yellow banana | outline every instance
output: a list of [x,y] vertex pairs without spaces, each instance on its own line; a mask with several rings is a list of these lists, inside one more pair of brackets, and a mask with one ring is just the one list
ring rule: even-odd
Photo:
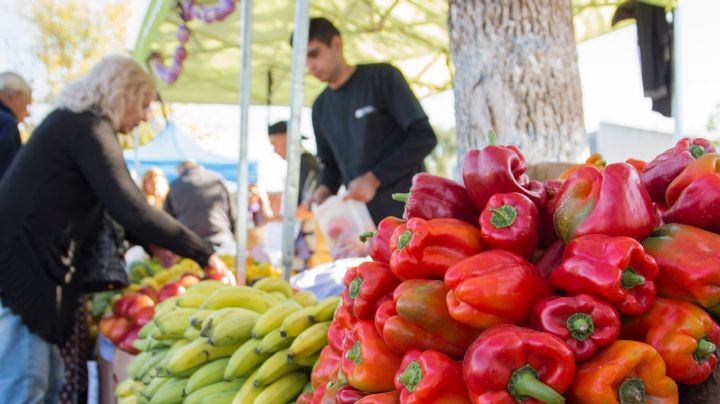
[[319,322],[330,321],[334,318],[334,314],[342,300],[340,296],[333,296],[322,300],[316,305],[317,309],[317,313],[315,315],[315,319]]
[[[228,321],[238,321],[244,324],[249,319],[251,319],[253,325],[260,315],[254,311],[242,308],[232,307],[221,309],[216,311],[205,319],[202,324],[201,333],[202,336],[208,337],[214,328]],[[250,330],[248,330],[248,338],[249,334]]]
[[114,396],[119,398],[120,397],[125,397],[129,396],[133,394],[133,390],[138,382],[130,378],[128,378],[119,383],[116,387],[114,391]]
[[127,374],[129,379],[139,380],[138,374],[140,370],[143,366],[145,362],[153,356],[153,352],[146,351],[148,352],[141,352],[134,358],[130,361],[127,367]]
[[137,404],[141,403],[140,398],[137,397],[133,395],[134,396],[122,397],[118,398],[117,400],[117,404]]
[[299,335],[293,341],[288,350],[288,360],[292,360],[299,359],[311,356],[319,352],[324,347],[327,345],[327,334],[330,323],[330,321],[319,323],[317,323],[305,330]]
[[173,379],[169,377],[155,377],[141,392],[142,396],[147,400],[151,400],[152,398],[163,385]]
[[[151,333],[155,330],[156,326],[155,322],[151,321],[150,321],[144,325],[140,330],[138,333],[138,339],[142,339],[146,338],[151,335]],[[154,316],[158,315],[156,313]]]
[[200,330],[197,329],[193,327],[187,327],[183,335],[183,339],[193,340],[201,337]]
[[293,291],[291,286],[288,282],[283,279],[279,278],[264,277],[256,281],[253,285],[253,287],[262,290],[266,292],[279,292],[283,294],[284,298],[291,298],[293,295]]
[[208,363],[199,368],[199,369],[190,376],[184,390],[185,394],[189,395],[202,388],[211,384],[225,380],[223,378],[225,370],[229,361],[229,358],[221,358]]
[[277,303],[277,299],[260,290],[246,286],[235,286],[217,290],[212,293],[203,304],[201,308],[213,310],[229,307],[237,307],[244,308],[255,311],[259,313],[263,313],[269,309]]
[[299,365],[287,361],[287,350],[280,350],[267,359],[259,368],[253,379],[253,384],[258,387],[265,387],[279,379],[287,374],[299,369]]
[[293,300],[286,300],[273,307],[261,315],[256,322],[251,332],[251,336],[254,338],[262,338],[273,330],[279,328],[287,316],[301,309],[300,304]]
[[154,316],[156,317],[164,313],[177,307],[178,296],[174,296],[169,298],[168,298],[161,302],[155,306]]
[[153,353],[148,359],[144,361],[142,365],[138,371],[136,375],[136,380],[141,380],[153,369],[161,362],[163,361],[165,357],[170,351],[166,349],[159,351],[152,351]]
[[139,352],[144,352],[149,350],[150,339],[146,338],[140,339],[139,338],[134,341],[133,340],[132,346],[136,348]]
[[259,315],[255,312],[255,317],[242,315],[227,319],[223,322],[218,324],[212,328],[208,336],[209,343],[216,346],[222,346],[244,342],[250,338],[251,331]]
[[258,354],[270,354],[282,349],[289,347],[293,340],[293,337],[289,337],[283,336],[280,329],[276,329],[266,335],[260,342],[255,349]]
[[187,292],[192,292],[194,293],[200,291],[213,291],[230,286],[220,281],[214,280],[205,280],[193,285],[192,285],[187,288]]
[[313,292],[309,291],[301,291],[292,295],[292,299],[298,302],[301,306],[306,307],[313,306],[317,304],[317,299]]
[[310,368],[314,367],[315,364],[319,358],[320,354],[316,353],[317,354],[309,356],[302,358],[295,358],[291,361],[302,367]]
[[257,397],[255,403],[286,403],[296,398],[302,391],[308,379],[307,374],[303,372],[293,372],[285,375],[264,389]]
[[277,303],[284,301],[288,299],[282,292],[274,291],[270,291],[272,292],[267,292],[269,295],[276,299]]
[[256,347],[260,344],[261,340],[250,339],[240,346],[240,348],[233,353],[224,371],[224,379],[229,381],[241,377],[246,376],[253,371],[256,367],[269,358],[270,354],[258,354],[256,351]]
[[151,336],[147,338],[148,342],[148,351],[162,349],[166,349],[171,347],[175,341],[176,340],[160,340],[156,339]]
[[231,356],[233,352],[239,348],[239,344],[220,347],[216,347],[211,345],[205,340],[201,338],[192,341],[186,345],[175,351],[170,355],[166,366],[169,371],[173,373],[179,373],[196,366],[204,364],[215,359],[227,357]]
[[183,399],[183,389],[188,379],[171,379],[171,380],[163,384],[152,397],[150,401],[151,404],[168,404],[181,403]]
[[189,320],[196,310],[179,308],[168,312],[154,319],[160,334],[153,334],[156,339],[159,335],[162,338],[174,338],[178,339],[182,338],[185,330],[189,325]]
[[248,379],[247,378],[238,392],[233,399],[232,404],[253,404],[256,398],[264,389],[256,387],[253,383],[253,378],[257,373],[257,369]]
[[200,330],[202,327],[202,322],[216,311],[212,310],[198,309],[190,318],[190,326],[191,326]]
[[205,399],[218,393],[231,393],[227,399],[227,403],[231,402],[234,397],[245,382],[245,379],[239,379],[229,382],[221,381],[210,384],[198,389],[192,393],[188,394],[182,404],[197,404],[204,401]]
[[237,390],[231,391],[220,392],[207,396],[200,401],[199,404],[232,404],[233,399],[237,392]]
[[207,290],[203,290],[187,291],[183,294],[179,296],[178,295],[177,306],[183,308],[200,308],[210,295],[216,291],[209,289]]
[[290,314],[283,321],[281,328],[282,335],[290,337],[295,337],[316,322],[316,314],[319,306],[312,306],[301,309]]

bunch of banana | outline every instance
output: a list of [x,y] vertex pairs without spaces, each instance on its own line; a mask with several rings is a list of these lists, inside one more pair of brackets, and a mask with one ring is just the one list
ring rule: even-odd
[[[235,344],[245,341],[250,338],[251,332],[257,321],[260,316],[258,313],[242,308],[228,308],[219,310],[214,314],[208,317],[203,326],[200,335],[208,338],[208,342],[212,345],[219,346],[223,346]],[[215,318],[216,314],[218,318]]]
[[267,293],[259,289],[247,286],[232,286],[217,290],[208,296],[200,308],[210,310],[217,310],[223,308],[233,307],[249,309],[258,313],[264,313],[279,302],[278,298]]
[[207,280],[198,283],[187,288],[185,293],[179,296],[177,300],[177,306],[187,308],[199,308],[207,299],[210,295],[219,290],[225,288],[230,288],[232,287],[219,281]]

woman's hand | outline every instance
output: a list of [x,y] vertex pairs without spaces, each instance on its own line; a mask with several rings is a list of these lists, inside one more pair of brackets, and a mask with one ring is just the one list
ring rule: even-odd
[[233,273],[219,257],[217,254],[214,254],[209,257],[208,263],[204,269],[205,279],[209,279],[218,280],[231,285],[236,285],[236,281],[235,276]]

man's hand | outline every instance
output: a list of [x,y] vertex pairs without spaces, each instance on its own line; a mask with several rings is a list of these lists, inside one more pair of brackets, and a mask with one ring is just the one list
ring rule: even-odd
[[344,198],[346,200],[351,199],[366,203],[373,199],[381,183],[379,179],[370,171],[352,180],[348,186],[348,191]]
[[319,185],[313,193],[310,198],[302,202],[300,206],[305,209],[309,211],[311,207],[312,203],[318,204],[319,205],[323,203],[326,199],[332,195],[332,193],[329,188],[325,185]]

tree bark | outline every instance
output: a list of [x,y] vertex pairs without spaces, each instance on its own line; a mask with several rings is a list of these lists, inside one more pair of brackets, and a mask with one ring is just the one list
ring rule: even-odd
[[571,0],[449,0],[449,36],[455,71],[454,89],[459,158],[469,150],[486,146],[486,132],[492,128],[497,132],[500,143],[514,144],[520,148],[530,162],[549,161],[575,162],[588,145],[584,128],[581,89],[578,69]]

